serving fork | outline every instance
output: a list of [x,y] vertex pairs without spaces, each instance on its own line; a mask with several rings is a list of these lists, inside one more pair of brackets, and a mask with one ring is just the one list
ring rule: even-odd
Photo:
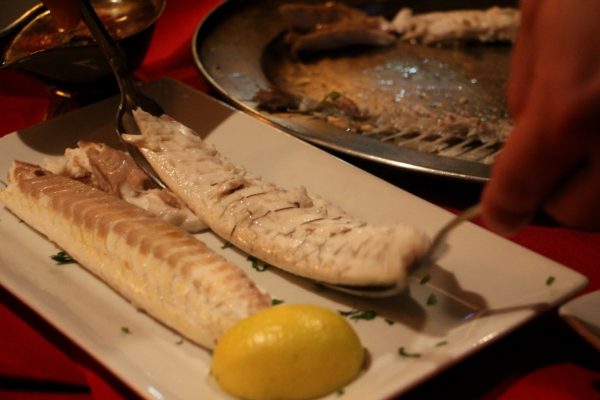
[[121,139],[123,134],[142,134],[133,116],[133,111],[139,108],[152,115],[159,117],[165,113],[161,106],[155,101],[141,92],[136,84],[123,52],[113,40],[95,11],[89,0],[80,0],[82,18],[108,62],[119,86],[121,96],[116,119],[116,132],[134,161],[160,188],[167,188],[156,172],[141,153],[138,148],[126,142]]

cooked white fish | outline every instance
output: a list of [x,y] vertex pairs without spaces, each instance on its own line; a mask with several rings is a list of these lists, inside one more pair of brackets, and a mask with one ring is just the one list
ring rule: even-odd
[[83,141],[78,141],[78,148],[67,148],[63,158],[47,160],[46,168],[54,173],[72,178],[119,197],[130,203],[149,211],[152,215],[156,216],[191,233],[195,233],[207,229],[206,225],[168,189],[158,188],[150,178],[138,167],[130,156],[125,152],[112,148],[106,144]]
[[428,238],[416,229],[406,226],[373,226],[351,217],[324,199],[309,193],[303,188],[286,190],[247,173],[243,168],[237,167],[220,155],[214,147],[206,144],[189,128],[166,116],[157,118],[139,110],[134,113],[143,135],[125,135],[125,139],[138,147],[169,188],[174,192],[220,236],[247,252],[268,263],[295,274],[333,284],[358,285],[388,285],[406,281],[407,270],[415,258],[422,254],[429,242]]
[[485,10],[461,10],[427,13],[414,15],[411,9],[403,8],[398,12],[390,24],[401,36],[405,40],[415,40],[427,44],[456,41],[460,40],[488,42],[503,41],[513,42],[515,38],[520,19],[520,11],[515,8],[508,8],[492,7]]
[[0,201],[15,214],[66,251],[82,265],[139,308],[198,344],[211,349],[225,331],[238,321],[270,305],[270,296],[261,292],[241,270],[211,250],[200,241],[183,231],[116,197],[107,194],[75,180],[53,174],[37,166],[16,161],[10,170],[8,187],[0,192]]
[[380,17],[371,17],[361,10],[337,2],[329,1],[323,4],[308,4],[304,3],[282,4],[278,9],[283,20],[289,29],[285,37],[286,42],[290,45],[292,54],[337,49],[355,45],[378,46],[387,46],[395,42],[395,36],[384,29],[387,25],[387,21]]

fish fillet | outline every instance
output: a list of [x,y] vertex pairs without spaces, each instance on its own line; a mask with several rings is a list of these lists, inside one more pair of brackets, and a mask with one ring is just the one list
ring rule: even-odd
[[520,19],[520,11],[515,8],[508,8],[492,7],[485,10],[470,9],[427,13],[414,15],[411,9],[403,8],[399,11],[391,22],[391,26],[400,34],[403,40],[414,40],[427,44],[443,43],[461,40],[466,41],[494,42],[501,41],[514,42]]
[[330,1],[323,4],[312,4],[298,3],[281,5],[278,9],[283,20],[289,29],[285,37],[286,42],[290,44],[292,53],[297,55],[301,53],[337,49],[356,45],[379,46],[388,46],[396,40],[395,36],[385,30],[387,23],[383,18],[370,16],[361,10],[339,3]]
[[183,231],[116,197],[69,178],[53,174],[34,165],[15,161],[9,173],[9,186],[0,193],[0,201],[15,214],[66,251],[82,265],[139,308],[200,345],[211,349],[223,332],[238,321],[270,305],[270,297],[259,290],[240,269],[212,251],[200,241]]
[[242,168],[235,166],[188,128],[167,116],[157,118],[137,109],[135,116],[143,135],[126,135],[124,139],[137,146],[170,189],[181,199],[217,234],[246,252],[291,273],[328,283],[350,285],[389,285],[406,282],[409,266],[427,247],[429,240],[424,234],[409,226],[373,226],[352,217],[327,201],[302,189],[286,190],[249,174]]
[[158,217],[191,233],[195,233],[207,229],[206,225],[181,202],[170,190],[158,188],[151,179],[140,169],[126,152],[115,149],[103,143],[98,143],[79,141],[77,148],[67,148],[63,158],[47,160],[45,168],[56,174],[66,176],[80,181],[108,193],[121,198],[129,203],[145,209],[153,215]]

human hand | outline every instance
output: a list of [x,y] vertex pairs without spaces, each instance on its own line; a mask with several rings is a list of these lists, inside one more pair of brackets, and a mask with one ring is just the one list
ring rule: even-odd
[[508,89],[508,104],[515,122],[515,128],[492,169],[491,178],[482,195],[484,221],[490,229],[505,235],[514,233],[530,221],[536,210],[543,209],[560,224],[585,229],[600,229],[600,24],[600,0],[591,0],[576,3],[568,0],[521,0],[522,19],[512,57]]
[[42,0],[42,2],[50,11],[56,20],[60,28],[67,29],[72,28],[76,26],[80,19],[80,7],[77,0]]

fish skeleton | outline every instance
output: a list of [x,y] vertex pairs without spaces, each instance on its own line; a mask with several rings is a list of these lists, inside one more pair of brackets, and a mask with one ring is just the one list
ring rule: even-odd
[[210,249],[202,242],[180,229],[116,197],[69,178],[53,174],[35,165],[15,161],[9,172],[9,184],[0,194],[0,201],[17,216],[61,247],[83,266],[140,309],[202,346],[212,348],[220,336],[238,321],[271,305],[270,297],[259,290],[244,272]]
[[424,253],[430,241],[428,237],[413,227],[400,225],[386,226],[374,226],[352,217],[328,201],[301,188],[287,190],[247,173],[245,169],[235,166],[210,145],[205,143],[193,130],[167,116],[156,117],[137,109],[134,114],[142,135],[124,135],[124,139],[138,148],[170,189],[181,199],[217,234],[246,252],[270,264],[292,273],[326,283],[356,286],[381,286],[406,284],[408,270],[415,260]]

